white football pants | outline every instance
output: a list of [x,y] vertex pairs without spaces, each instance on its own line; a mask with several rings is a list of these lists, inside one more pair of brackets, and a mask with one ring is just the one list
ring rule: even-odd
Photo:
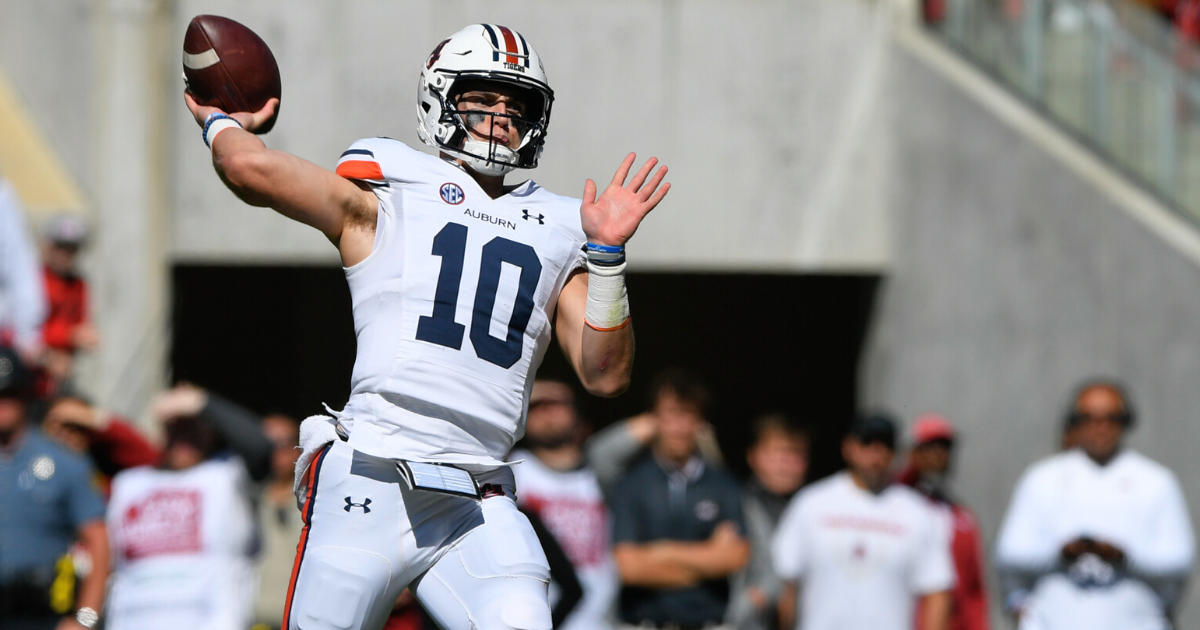
[[306,475],[307,498],[303,507],[305,526],[300,539],[282,626],[290,630],[377,630],[383,626],[400,592],[408,585],[433,619],[446,630],[551,630],[551,617],[548,599],[549,567],[529,520],[516,509],[513,475],[507,467],[475,476],[480,483],[501,486],[505,494],[479,500],[408,488],[391,461],[370,457],[337,440],[314,459]]

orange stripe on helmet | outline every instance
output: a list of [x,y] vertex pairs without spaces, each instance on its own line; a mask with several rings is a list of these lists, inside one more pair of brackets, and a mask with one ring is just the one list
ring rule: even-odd
[[503,36],[506,50],[509,54],[507,57],[508,64],[517,64],[521,62],[515,55],[520,53],[517,46],[516,39],[512,31],[508,28],[504,26],[498,26]]

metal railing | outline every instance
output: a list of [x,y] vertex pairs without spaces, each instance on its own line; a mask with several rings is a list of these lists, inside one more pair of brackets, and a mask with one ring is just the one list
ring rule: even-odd
[[1200,51],[1177,35],[1172,25],[1148,9],[1129,0],[946,0],[944,15],[927,25],[939,36],[1177,209],[1200,224]]

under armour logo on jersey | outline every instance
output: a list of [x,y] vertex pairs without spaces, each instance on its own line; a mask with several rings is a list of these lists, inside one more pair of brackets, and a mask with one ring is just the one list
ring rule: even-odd
[[363,509],[363,514],[368,513],[371,511],[369,507],[371,500],[370,498],[365,498],[363,503],[357,503],[353,502],[351,497],[348,496],[344,499],[346,503],[344,510],[350,512],[353,507],[358,507]]
[[451,181],[442,185],[440,189],[441,198],[447,203],[453,205],[461,204],[465,198],[465,194],[461,187]]
[[537,221],[540,225],[544,225],[544,215],[540,214],[533,216],[528,209],[523,209],[523,219],[528,220],[533,219]]

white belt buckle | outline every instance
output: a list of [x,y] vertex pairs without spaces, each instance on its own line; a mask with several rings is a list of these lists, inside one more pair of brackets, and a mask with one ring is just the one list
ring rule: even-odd
[[395,460],[397,468],[410,489],[423,490],[438,492],[477,499],[481,498],[479,487],[472,475],[465,470],[446,464],[419,462],[403,460]]

